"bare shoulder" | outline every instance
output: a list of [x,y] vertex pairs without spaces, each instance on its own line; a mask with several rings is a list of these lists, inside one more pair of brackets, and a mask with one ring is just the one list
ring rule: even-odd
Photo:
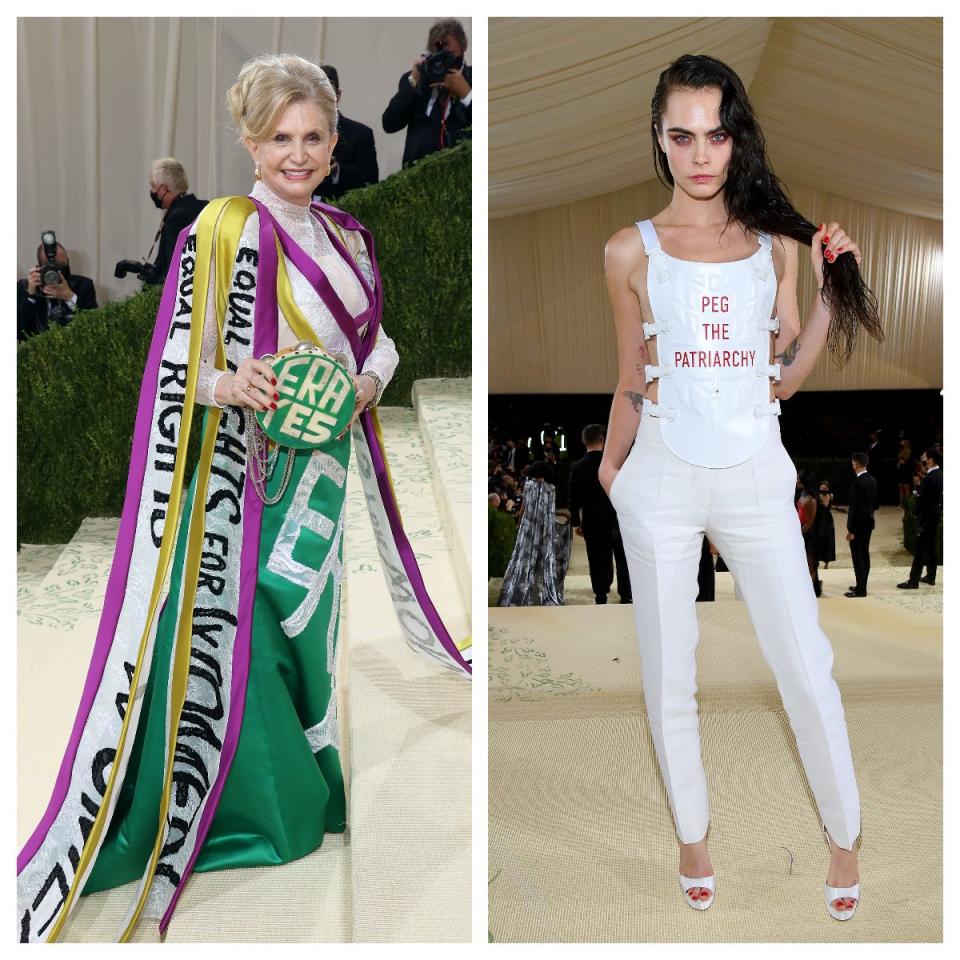
[[619,230],[608,239],[604,249],[604,260],[607,272],[630,275],[641,269],[645,270],[646,258],[641,235],[634,225]]
[[789,272],[795,274],[797,270],[799,244],[797,240],[787,235],[773,235],[771,249],[775,270],[779,281]]

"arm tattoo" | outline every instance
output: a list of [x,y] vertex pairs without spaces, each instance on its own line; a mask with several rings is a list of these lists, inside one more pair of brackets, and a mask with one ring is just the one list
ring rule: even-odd
[[634,408],[635,412],[640,412],[644,396],[643,394],[633,391],[628,390],[623,392],[623,396],[631,403]]
[[795,338],[784,350],[781,354],[777,354],[774,359],[782,363],[783,366],[789,366],[795,358],[796,354],[800,347],[799,339]]

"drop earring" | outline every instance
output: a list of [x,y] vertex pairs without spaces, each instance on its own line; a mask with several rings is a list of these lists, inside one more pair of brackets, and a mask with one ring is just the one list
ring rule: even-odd
[[258,161],[255,166],[255,178],[258,182],[262,180],[261,171],[261,165]]

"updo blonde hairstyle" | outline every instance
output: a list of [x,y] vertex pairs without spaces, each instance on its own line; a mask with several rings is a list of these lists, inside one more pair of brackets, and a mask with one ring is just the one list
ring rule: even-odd
[[336,94],[328,77],[318,65],[295,54],[263,55],[250,59],[242,66],[236,82],[227,90],[226,101],[241,143],[245,136],[257,141],[266,140],[274,131],[279,117],[291,103],[307,100],[317,103],[328,121],[330,135],[336,132],[338,116]]

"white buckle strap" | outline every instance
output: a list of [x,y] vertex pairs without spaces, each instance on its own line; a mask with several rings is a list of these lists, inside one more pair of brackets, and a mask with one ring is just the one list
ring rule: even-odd
[[669,320],[656,321],[651,323],[647,322],[643,322],[643,330],[645,339],[649,339],[654,336],[664,333],[668,333],[671,329]]
[[668,378],[673,375],[675,368],[674,364],[666,363],[662,363],[658,365],[647,364],[644,368],[646,384],[657,378]]
[[757,404],[754,408],[754,416],[758,418],[769,415],[779,415],[781,412],[779,399],[766,404]]
[[755,369],[758,377],[770,377],[779,381],[781,378],[781,366],[778,362],[777,364],[758,364]]
[[659,404],[647,401],[644,406],[648,415],[673,421],[677,419],[677,412],[676,408],[669,408]]
[[780,326],[778,317],[773,317],[766,321],[763,321],[758,324],[758,330],[778,333]]

